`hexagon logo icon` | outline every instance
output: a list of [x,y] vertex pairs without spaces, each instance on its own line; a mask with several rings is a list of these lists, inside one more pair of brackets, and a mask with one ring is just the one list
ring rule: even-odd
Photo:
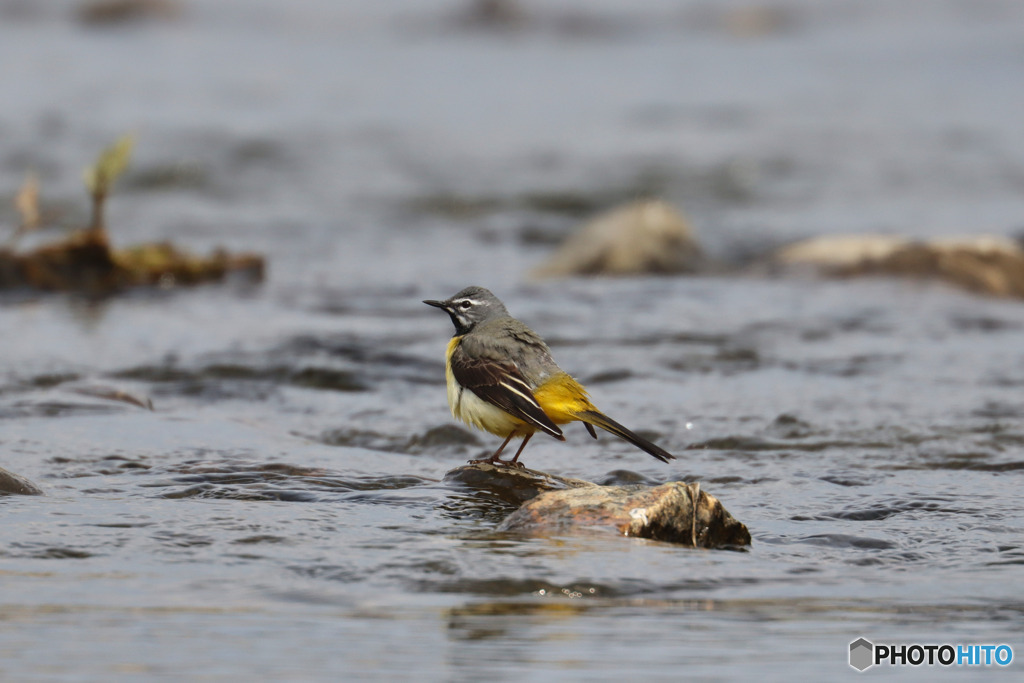
[[873,644],[862,637],[850,643],[849,650],[849,665],[857,670],[862,672],[873,665]]

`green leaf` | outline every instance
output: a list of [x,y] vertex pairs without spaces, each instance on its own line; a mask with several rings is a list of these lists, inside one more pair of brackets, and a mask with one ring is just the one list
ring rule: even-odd
[[93,195],[106,195],[119,175],[124,171],[129,162],[135,139],[133,134],[128,134],[123,136],[102,152],[94,165],[86,169],[83,175],[87,189]]

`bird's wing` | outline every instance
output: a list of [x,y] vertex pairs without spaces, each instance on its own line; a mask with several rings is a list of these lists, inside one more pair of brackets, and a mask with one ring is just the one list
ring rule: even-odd
[[493,358],[491,354],[474,356],[466,352],[462,343],[453,353],[450,360],[453,375],[461,386],[473,392],[476,396],[560,440],[565,440],[561,430],[544,411],[536,399],[530,385],[514,363]]

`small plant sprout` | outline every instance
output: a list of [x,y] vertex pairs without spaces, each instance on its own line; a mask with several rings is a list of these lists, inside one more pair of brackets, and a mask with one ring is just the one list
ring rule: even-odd
[[102,152],[94,165],[86,169],[83,175],[86,187],[92,198],[92,217],[89,229],[95,231],[101,231],[105,228],[104,213],[104,207],[106,199],[114,183],[127,167],[135,141],[134,135],[128,134],[123,136]]

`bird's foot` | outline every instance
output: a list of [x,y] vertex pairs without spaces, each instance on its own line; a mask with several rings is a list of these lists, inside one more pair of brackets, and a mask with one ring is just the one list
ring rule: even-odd
[[525,469],[525,467],[521,462],[509,460],[504,460],[498,457],[493,457],[489,458],[469,460],[469,464],[488,464],[501,467],[507,467]]

